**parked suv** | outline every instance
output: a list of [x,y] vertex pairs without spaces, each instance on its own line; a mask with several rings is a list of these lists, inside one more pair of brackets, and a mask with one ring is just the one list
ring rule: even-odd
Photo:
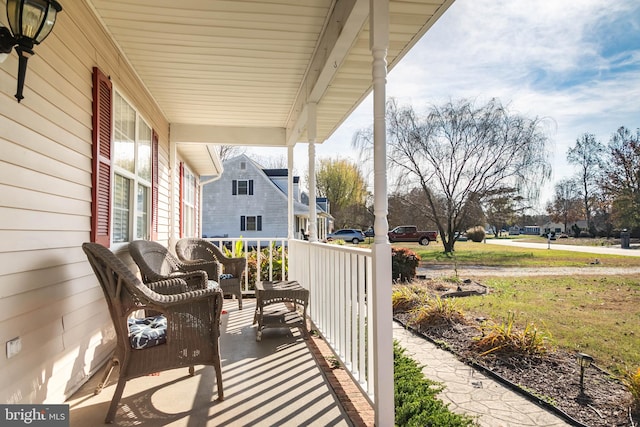
[[365,237],[362,231],[358,229],[341,229],[327,235],[327,241],[338,240],[342,240],[356,244],[360,243],[365,241]]

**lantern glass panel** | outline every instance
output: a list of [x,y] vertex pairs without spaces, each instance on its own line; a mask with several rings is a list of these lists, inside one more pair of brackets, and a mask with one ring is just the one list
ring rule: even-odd
[[7,15],[13,35],[17,38],[26,38],[32,40],[35,44],[39,44],[49,35],[53,28],[58,10],[57,5],[49,0],[8,0],[7,7]]

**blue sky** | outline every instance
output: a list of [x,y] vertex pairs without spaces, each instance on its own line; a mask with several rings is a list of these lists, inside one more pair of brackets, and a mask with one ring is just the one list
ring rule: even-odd
[[[465,98],[481,103],[495,97],[513,111],[527,116],[547,118],[545,130],[549,139],[554,181],[570,175],[575,171],[566,163],[566,152],[584,132],[595,134],[597,139],[606,144],[611,134],[621,125],[633,129],[640,127],[640,2],[636,0],[618,0],[607,2],[595,0],[457,0],[402,61],[388,75],[387,96],[395,98],[402,104],[411,104],[418,111],[425,111],[429,105]],[[371,101],[369,97],[330,139],[316,147],[317,157],[351,156],[355,159],[357,154],[350,149],[352,136],[357,130],[371,126]],[[296,167],[306,169],[306,143],[296,148]],[[552,188],[550,183],[545,194],[549,194]]]

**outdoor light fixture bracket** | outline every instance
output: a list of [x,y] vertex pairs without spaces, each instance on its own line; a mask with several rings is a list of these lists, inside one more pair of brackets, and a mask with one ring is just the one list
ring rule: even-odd
[[34,45],[40,44],[52,31],[58,12],[62,11],[61,5],[55,0],[7,0],[6,7],[10,29],[0,25],[0,63],[4,61],[14,47],[19,57],[19,67],[17,79],[17,91],[15,96],[19,103],[24,98],[22,94],[28,59],[34,54],[33,49]]

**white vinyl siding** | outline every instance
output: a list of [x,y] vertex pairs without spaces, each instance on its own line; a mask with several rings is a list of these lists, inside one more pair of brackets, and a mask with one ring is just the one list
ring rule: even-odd
[[[134,108],[159,135],[159,240],[166,245],[169,238],[169,127],[166,119],[128,66],[85,1],[67,1],[52,34],[36,50],[36,55],[29,62],[22,104],[15,102],[15,74],[18,68],[18,57],[12,53],[1,66],[4,74],[0,91],[0,200],[0,279],[3,293],[0,299],[0,342],[4,343],[16,337],[21,337],[22,352],[0,364],[0,400],[6,404],[63,403],[89,376],[97,372],[113,352],[115,334],[102,291],[81,247],[82,243],[90,240],[92,201],[92,68],[97,66],[107,74]],[[136,202],[137,192],[123,197],[131,201],[130,209]],[[141,224],[148,220],[143,216],[136,219]],[[151,200],[141,194],[141,200]]]

